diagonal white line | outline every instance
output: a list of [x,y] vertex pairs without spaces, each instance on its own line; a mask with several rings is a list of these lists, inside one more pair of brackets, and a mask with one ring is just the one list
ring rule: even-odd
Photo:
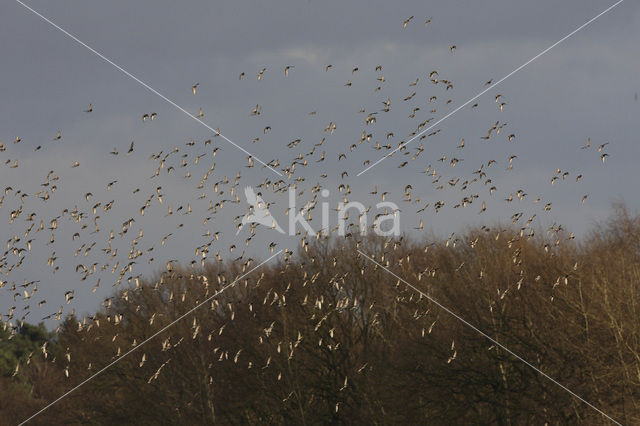
[[393,272],[379,263],[368,255],[357,249],[358,252],[367,259],[390,274],[397,279],[420,294],[458,320],[475,331],[519,360],[561,388],[616,424],[621,426],[621,423],[620,423],[599,409],[565,386],[560,383],[544,372],[530,363],[520,356],[470,323],[442,304],[416,287],[397,275]]
[[19,426],[23,425],[31,420],[73,392],[102,373],[115,364],[136,350],[186,317],[202,306],[206,304],[229,288],[233,286],[240,280],[262,266],[281,253],[284,250],[280,250],[244,274],[235,279],[234,281],[220,289],[220,290],[177,318],[167,325],[118,358],[107,365],[68,391],[31,416],[20,423]]
[[131,73],[76,37],[20,0],[14,0],[19,4],[43,20],[75,41],[129,77],[150,91],[164,100],[168,103],[208,129],[220,136],[226,141],[244,153],[250,156],[264,166],[280,176],[283,176],[280,172],[276,170],[251,153],[225,136],[211,126],[207,124],[167,97]]
[[401,144],[395,149],[381,158],[358,173],[357,176],[360,176],[398,151],[440,123],[456,113],[463,108],[510,77],[566,40],[623,2],[625,0],[618,0],[618,1],[571,32],[527,61],[505,76],[461,105],[451,111],[428,127],[421,131],[406,142]]

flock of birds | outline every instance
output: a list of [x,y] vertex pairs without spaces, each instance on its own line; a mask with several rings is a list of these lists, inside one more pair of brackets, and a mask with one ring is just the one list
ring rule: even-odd
[[[32,271],[46,268],[46,274],[52,278],[63,268],[81,284],[91,281],[94,293],[104,280],[116,287],[125,283],[135,290],[142,280],[144,265],[160,266],[168,275],[179,269],[179,261],[172,256],[171,242],[190,225],[201,227],[189,235],[194,255],[187,267],[195,272],[208,261],[223,262],[226,253],[246,271],[257,262],[246,254],[259,230],[268,237],[270,231],[254,224],[235,243],[235,233],[248,209],[240,189],[250,184],[267,200],[293,189],[304,203],[299,212],[310,218],[317,213],[322,188],[337,191],[342,201],[369,197],[375,201],[401,200],[403,218],[412,215],[418,223],[405,229],[423,231],[428,212],[434,214],[447,209],[470,209],[476,214],[484,214],[491,204],[505,203],[509,207],[530,201],[543,213],[552,210],[552,202],[540,196],[530,196],[524,188],[509,190],[499,182],[516,168],[516,153],[479,162],[478,156],[465,157],[470,145],[493,154],[515,147],[519,138],[501,118],[492,121],[479,133],[446,145],[441,155],[435,155],[429,142],[442,132],[441,128],[424,131],[453,101],[454,82],[437,70],[420,71],[407,85],[407,91],[392,97],[385,88],[389,81],[381,64],[369,70],[376,75],[371,79],[358,77],[362,72],[358,66],[350,67],[350,78],[343,85],[347,91],[356,84],[368,85],[379,100],[356,111],[361,118],[358,135],[339,134],[342,124],[338,120],[322,121],[319,109],[302,113],[315,122],[318,134],[301,135],[289,141],[273,143],[269,150],[279,155],[252,172],[262,176],[259,182],[247,182],[245,169],[259,167],[251,154],[230,178],[215,171],[223,149],[228,147],[226,164],[232,164],[236,155],[223,139],[219,128],[206,140],[189,140],[182,146],[144,153],[154,170],[146,182],[133,182],[125,176],[110,176],[100,187],[88,188],[77,194],[75,201],[56,210],[56,197],[66,179],[82,180],[85,171],[77,158],[47,172],[35,188],[26,188],[11,174],[22,165],[16,149],[28,142],[18,136],[10,143],[0,143],[0,153],[5,169],[1,171],[4,188],[0,188],[0,214],[7,222],[2,227],[7,235],[4,251],[0,257],[0,289],[9,292],[15,305],[2,314],[4,326],[14,334],[31,313],[38,320],[60,321],[67,312],[63,306],[48,308],[48,301],[39,297],[39,287],[48,283],[28,278]],[[410,183],[399,189],[374,182],[368,194],[351,193],[356,173],[380,158],[393,163]],[[186,181],[201,195],[178,205],[168,202],[173,195],[156,182],[162,178]],[[269,105],[253,104],[247,107],[248,120],[259,120],[261,132],[253,136],[247,149],[266,140],[277,125],[264,119]],[[538,212],[527,218],[523,208],[516,208],[509,222],[521,228],[521,235],[533,236]],[[149,235],[138,225],[144,216],[157,211],[164,212],[158,220],[165,233]],[[137,148],[133,140],[104,153],[106,159],[136,155]],[[314,235],[299,228],[289,243],[305,249],[311,239],[324,237],[321,229]],[[570,178],[581,181],[583,172],[558,169],[549,177],[550,185],[556,185]],[[240,72],[238,80],[255,79],[262,84],[269,84],[270,70],[264,67],[250,73]],[[487,103],[495,115],[505,114],[507,105],[506,96],[496,93]],[[606,141],[592,148],[589,138],[582,150],[596,150],[602,164],[608,157]],[[138,116],[147,126],[164,118],[155,112],[144,112]],[[386,115],[396,114],[412,125],[409,129],[398,129]],[[277,72],[289,79],[303,67],[286,64]],[[77,113],[85,116],[100,114],[99,102],[95,101]],[[359,233],[360,219],[351,217],[347,239]],[[64,302],[69,306],[74,300],[76,287],[64,288]],[[196,98],[206,87],[196,83],[184,90]],[[111,191],[119,186],[127,190],[126,200],[110,197]],[[234,225],[220,217],[229,207],[235,208]],[[124,211],[115,207],[131,200],[138,203],[136,208]],[[386,210],[377,214],[372,226],[386,216],[400,213]],[[273,254],[279,243],[270,240],[264,249]],[[79,324],[80,330],[92,323],[93,317],[83,317]],[[65,136],[61,130],[52,135],[52,142],[60,142]],[[327,63],[321,72],[334,73],[338,67]],[[414,21],[413,15],[402,22],[405,29]],[[452,233],[446,244],[461,242]],[[234,238],[222,247],[224,233]],[[205,112],[200,108],[194,116],[204,120]],[[492,149],[492,141],[500,141],[500,149]],[[42,145],[35,142],[33,152],[41,151]],[[111,296],[103,301],[105,307],[111,306]],[[281,172],[277,178],[266,166]],[[494,80],[487,80],[480,88],[490,86]],[[285,248],[285,260],[294,252]],[[559,231],[561,226],[553,224],[550,231]],[[178,224],[164,222],[177,217]],[[469,110],[479,109],[479,103],[474,103]],[[423,26],[429,26],[433,19],[427,18]],[[337,225],[327,231],[336,235]],[[450,45],[450,53],[456,52],[456,45]],[[579,202],[584,203],[588,196],[584,194]],[[382,173],[377,168],[368,173]],[[461,195],[439,196],[444,193]]]

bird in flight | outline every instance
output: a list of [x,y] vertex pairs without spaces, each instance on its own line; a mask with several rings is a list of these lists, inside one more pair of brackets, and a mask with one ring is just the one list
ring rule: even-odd
[[414,17],[413,15],[408,18],[404,20],[403,24],[403,28],[406,28],[407,26]]

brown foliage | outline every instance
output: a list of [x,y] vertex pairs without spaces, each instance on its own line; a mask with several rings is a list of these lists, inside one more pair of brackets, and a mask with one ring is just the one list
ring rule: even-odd
[[[56,381],[49,374],[31,375],[32,399],[5,389],[0,399],[3,416],[25,417],[109,363],[124,358],[35,420],[103,424],[308,423],[405,423],[458,424],[462,423],[525,424],[608,423],[607,419],[557,385],[436,305],[431,297],[618,421],[627,424],[640,423],[640,219],[618,205],[611,220],[597,227],[584,242],[577,243],[557,227],[535,238],[514,229],[476,229],[444,241],[387,241],[379,239],[319,241],[303,246],[292,260],[261,268],[125,357],[126,353],[237,278],[248,265],[209,265],[202,271],[181,269],[161,274],[141,285],[115,294],[109,306],[84,323],[68,317],[59,335],[60,352],[54,363],[41,361],[31,368],[56,368]],[[358,254],[357,249],[369,255],[430,297],[424,297]],[[66,347],[71,353],[68,380],[62,375]]]

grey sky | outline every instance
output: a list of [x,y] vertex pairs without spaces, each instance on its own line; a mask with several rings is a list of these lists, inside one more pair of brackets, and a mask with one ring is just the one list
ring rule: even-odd
[[[31,1],[29,5],[196,115],[203,108],[203,121],[266,161],[278,158],[283,168],[326,136],[306,167],[295,168],[302,202],[311,198],[310,189],[319,182],[332,192],[332,208],[339,199],[338,184],[350,184],[350,199],[376,203],[380,198],[369,194],[375,185],[402,208],[402,229],[413,234],[421,217],[426,231],[445,236],[470,224],[506,223],[512,214],[523,211],[523,221],[535,213],[540,227],[556,222],[581,235],[591,222],[605,217],[613,200],[623,197],[632,208],[638,208],[638,118],[640,106],[633,95],[640,90],[640,26],[637,2],[628,0],[478,100],[478,109],[466,108],[436,127],[442,132],[409,146],[406,158],[401,151],[358,179],[364,160],[376,161],[387,151],[370,149],[376,142],[387,143],[385,134],[395,132],[389,143],[395,148],[436,107],[436,119],[482,90],[487,79],[497,80],[612,4],[604,1],[533,2],[486,1],[390,2],[285,1],[269,2],[111,2]],[[103,249],[110,229],[120,232],[122,222],[133,217],[136,221],[124,240],[113,240],[120,254],[109,263],[126,264],[131,239],[144,229],[139,249],[156,248],[125,278],[161,269],[169,258],[191,261],[206,229],[223,232],[211,251],[235,259],[243,249],[247,232],[236,241],[233,218],[246,213],[242,187],[280,178],[258,166],[248,170],[246,156],[217,137],[205,150],[203,141],[212,137],[210,132],[13,1],[7,1],[0,15],[0,56],[4,64],[0,81],[0,139],[8,149],[0,154],[0,191],[9,186],[28,193],[23,215],[9,226],[9,212],[19,206],[19,199],[9,192],[0,211],[2,242],[25,230],[25,215],[34,211],[47,224],[65,208],[89,212],[94,203],[116,201],[112,212],[99,212],[101,233],[93,235],[92,213],[79,240],[71,241],[78,226],[62,220],[53,245],[47,245],[51,231],[41,231],[22,267],[2,279],[10,282],[41,281],[33,301],[14,300],[8,285],[1,291],[0,310],[5,315],[10,307],[31,304],[29,321],[36,321],[63,306],[89,312],[111,291],[114,277],[107,271],[80,282],[75,265],[106,261]],[[201,224],[209,203],[231,198],[227,192],[218,198],[210,186],[227,175],[231,181],[240,170],[239,205],[227,205],[206,225]],[[446,184],[450,178],[473,179],[473,171],[491,159],[497,160],[489,174],[498,190],[491,196],[482,183],[463,192]],[[248,255],[265,258],[270,240],[277,239],[281,248],[295,248],[297,241],[263,230],[247,250]],[[158,164],[148,159],[152,153],[170,152],[175,145],[181,150],[168,161],[177,171],[150,180]],[[45,204],[33,196],[51,169],[61,177],[54,198]],[[274,214],[283,225],[286,198],[265,191],[265,199],[275,202]],[[440,191],[423,172],[429,164],[436,167],[446,189]],[[163,206],[154,201],[142,218],[138,209],[162,185]],[[453,83],[453,91],[428,81],[432,69]],[[470,192],[482,195],[470,208],[451,208]],[[480,139],[497,120],[508,125],[488,142]],[[190,203],[193,214],[165,216],[168,208]],[[217,168],[204,189],[195,187],[214,160]],[[522,188],[528,195],[523,202],[505,203],[503,199]],[[78,246],[97,242],[90,256],[72,256]],[[376,125],[366,125],[360,109],[379,112]],[[421,205],[400,201],[408,183]],[[61,269],[53,275],[45,263],[54,250]],[[363,130],[375,136],[351,152],[348,146],[357,143]],[[549,185],[557,168],[570,173],[566,180]],[[397,165],[410,159],[422,142],[424,154],[401,169]],[[604,166],[595,148],[604,142],[609,156]],[[76,298],[71,305],[64,304],[64,292],[76,288]],[[142,123],[141,115],[155,111],[159,117],[152,123]],[[499,111],[493,97],[498,93],[504,96],[505,111]],[[443,199],[448,207],[435,214],[432,204]],[[332,121],[337,127],[333,136],[321,131]],[[189,168],[179,168],[182,153],[188,153]],[[159,239],[172,232],[171,242],[161,249]],[[260,117],[248,115],[256,104],[263,106]],[[432,205],[423,215],[414,214],[426,201]],[[391,99],[391,112],[381,113],[385,99]],[[513,171],[506,171],[509,156],[516,155]],[[298,137],[304,141],[291,150],[286,144]],[[132,139],[136,147],[132,156],[124,156]],[[487,201],[487,212],[479,216],[481,199]],[[452,157],[465,159],[453,168],[448,165]],[[102,285],[94,295],[90,290],[99,277]],[[593,142],[590,150],[580,150],[589,136]],[[412,14],[416,16],[404,30],[401,23]],[[263,66],[267,69],[261,82],[255,76]],[[19,159],[17,170],[3,163]],[[402,100],[416,90],[417,96],[409,102]],[[207,153],[196,167],[193,157]],[[221,147],[214,159],[210,154],[213,146]],[[463,137],[466,143],[464,150],[455,149]],[[89,203],[83,198],[86,191],[94,193]],[[541,208],[549,201],[553,206],[549,213]],[[285,78],[285,65],[296,66]],[[414,107],[421,107],[414,118],[408,118]],[[517,135],[513,143],[505,140],[511,132]],[[120,181],[106,192],[106,182]],[[36,308],[41,299],[48,299],[43,309]],[[189,89],[199,81],[196,97]],[[324,149],[326,161],[315,163]],[[83,112],[92,102],[94,113]],[[117,146],[118,157],[108,154]],[[229,254],[230,243],[239,247]],[[61,130],[62,140],[52,140]],[[184,145],[194,138],[194,148]]]

